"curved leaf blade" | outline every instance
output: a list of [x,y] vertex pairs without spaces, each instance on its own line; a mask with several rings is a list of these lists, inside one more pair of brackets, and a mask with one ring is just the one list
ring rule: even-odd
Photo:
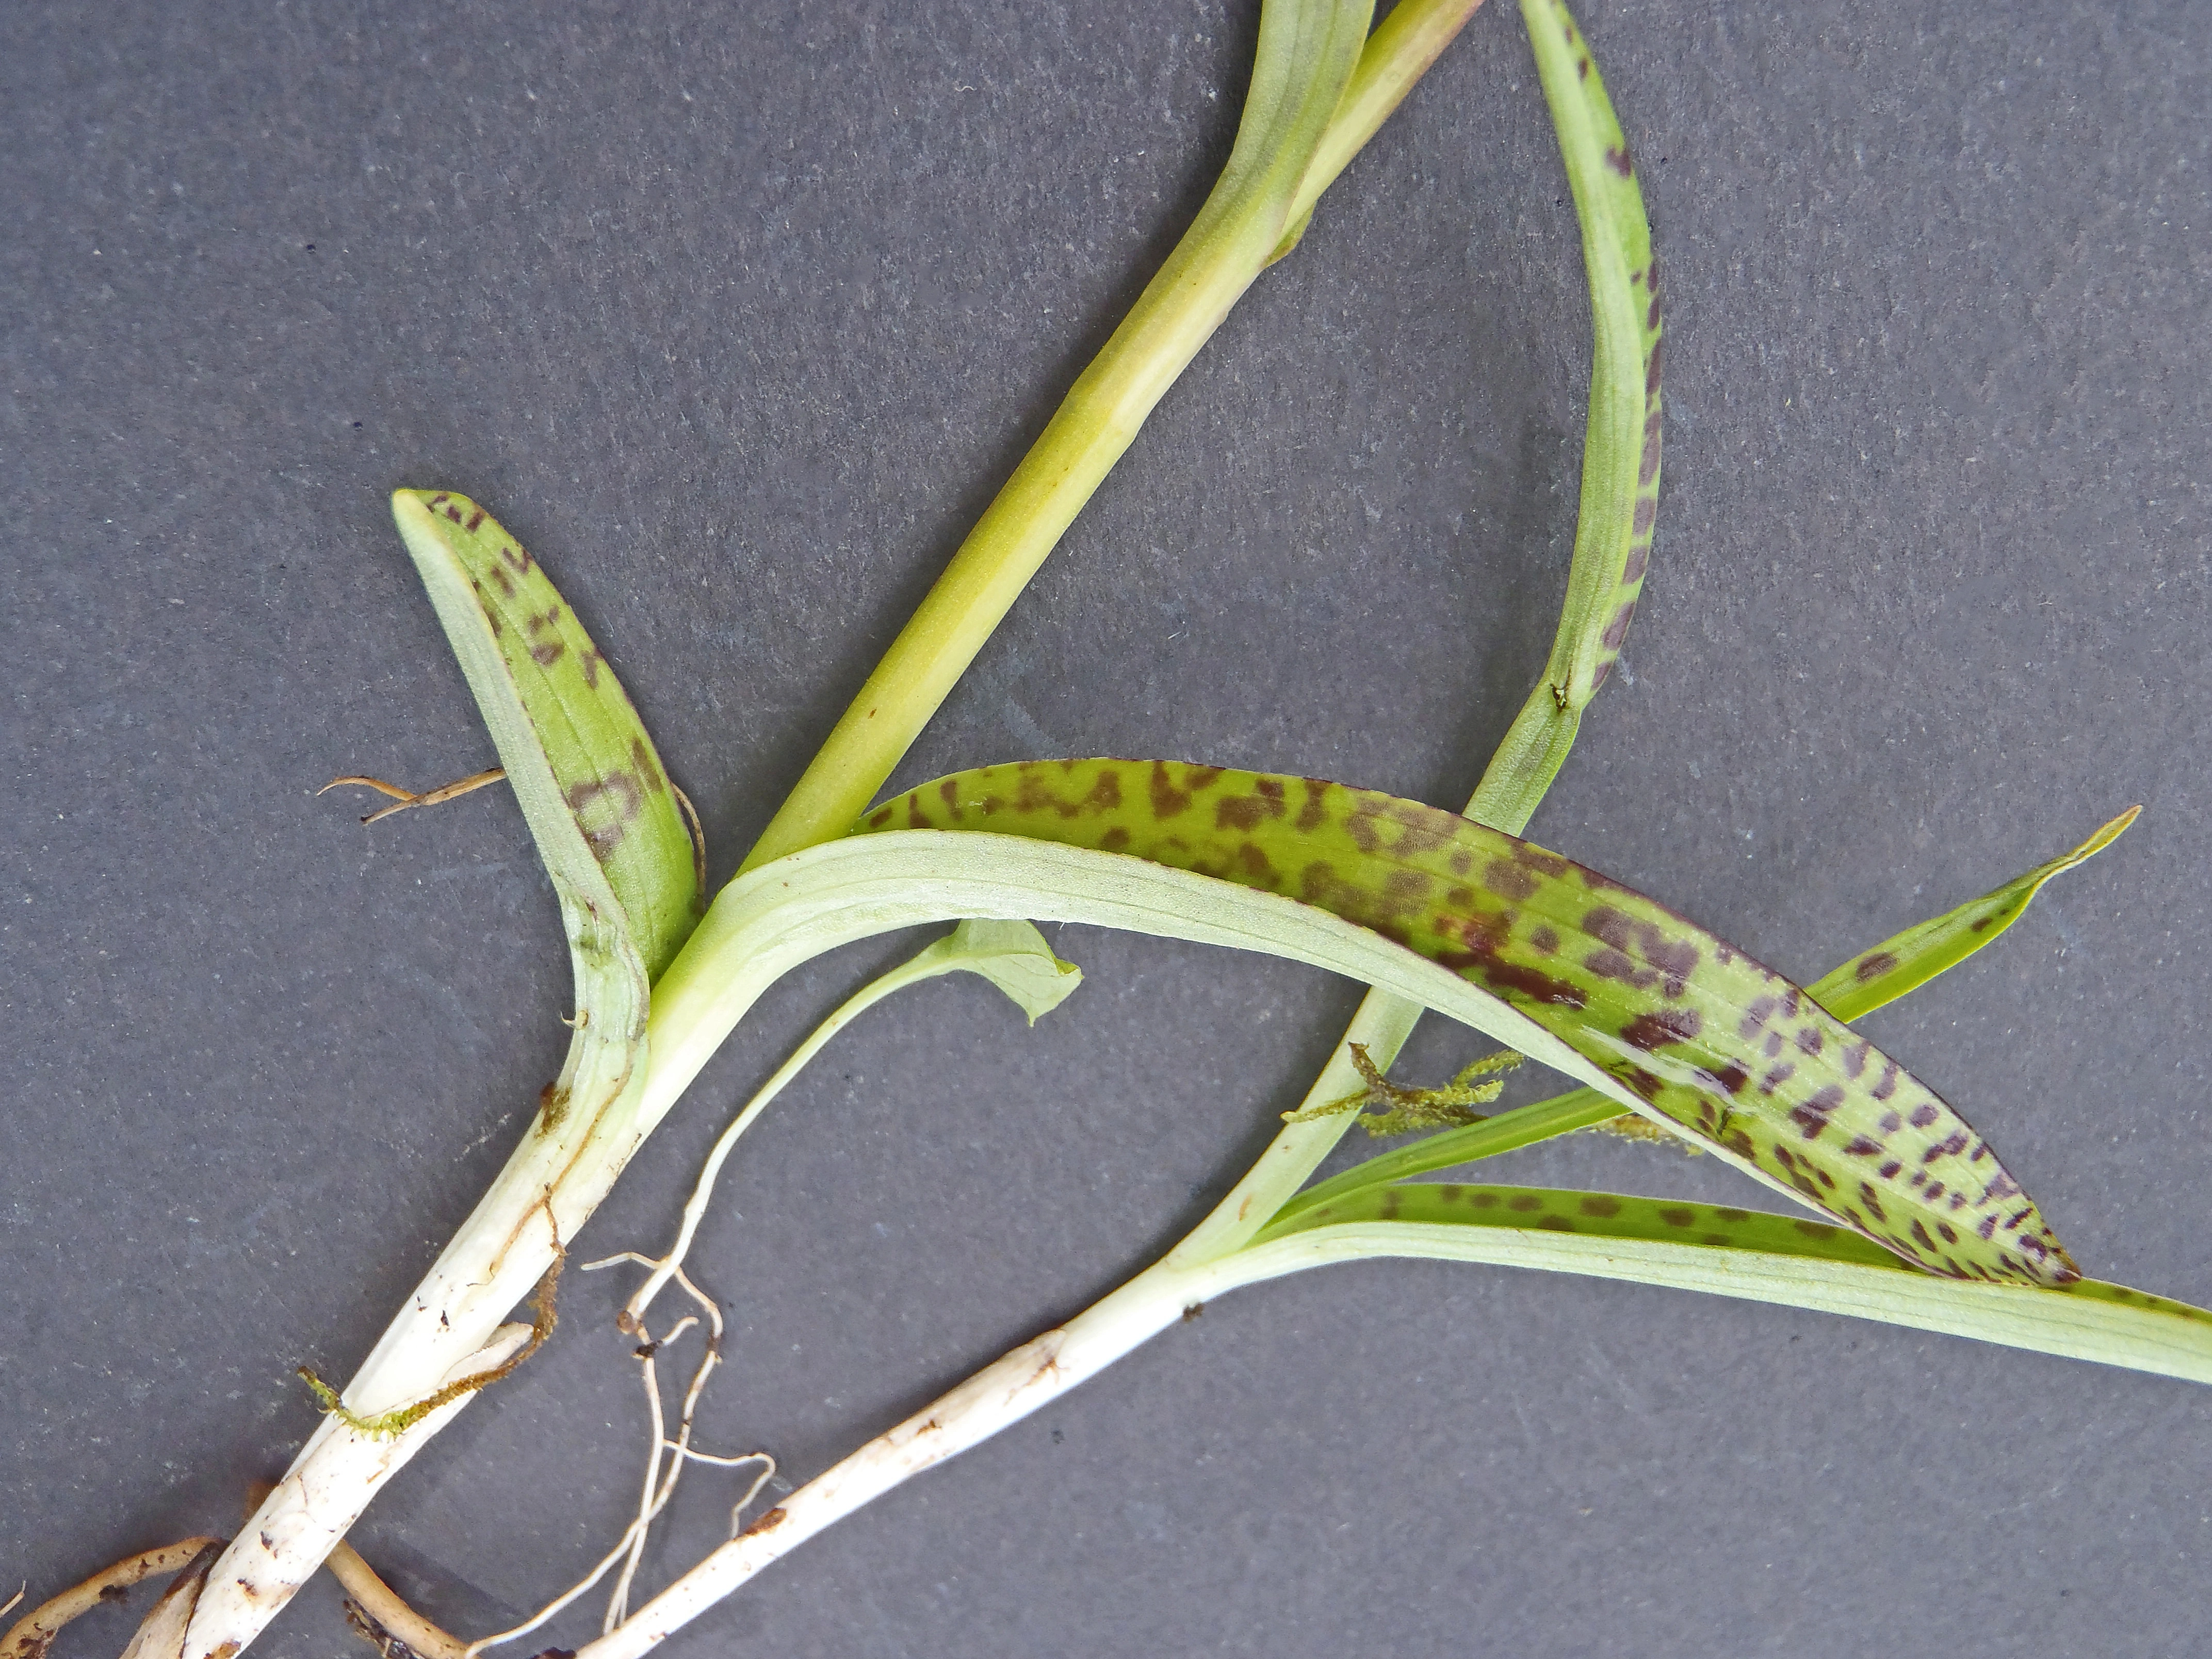
[[[1522,0],[1522,9],[1581,225],[1591,297],[1595,343],[1571,611],[1605,619],[1594,643],[1548,666],[1547,674],[1563,707],[1582,707],[1602,684],[1621,650],[1637,605],[1651,548],[1661,467],[1662,319],[1650,228],[1626,140],[1588,46],[1566,6],[1555,0]],[[1585,543],[1602,556],[1581,557]]]
[[1089,759],[979,769],[929,783],[872,812],[859,830],[982,830],[1124,854],[1295,899],[1349,920],[1453,970],[1556,1037],[1632,1093],[1644,1114],[1686,1131],[1752,1175],[1811,1204],[1928,1269],[1948,1275],[2051,1285],[2080,1276],[2033,1203],[1963,1119],[1895,1061],[1849,1030],[1798,987],[1648,897],[1536,846],[1425,805],[1328,782],[1170,763]]
[[1811,995],[1839,1020],[1851,1021],[1902,996],[1968,957],[2009,928],[2042,887],[2054,877],[2075,867],[2116,840],[2140,815],[2141,805],[2130,805],[2071,850],[1952,910],[1908,928],[1839,966],[1808,988]]
[[[1330,1263],[1394,1257],[1479,1262],[1653,1285],[1861,1318],[2202,1382],[2212,1382],[2212,1311],[2112,1283],[2086,1279],[2044,1288],[1937,1278],[1869,1250],[1864,1260],[1829,1254],[1821,1241],[1799,1234],[1803,1248],[1778,1250],[1746,1242],[1771,1243],[1773,1224],[1795,1228],[1788,1218],[1738,1211],[1743,1223],[1729,1222],[1713,1206],[1667,1206],[1698,1212],[1698,1224],[1726,1242],[1713,1243],[1649,1235],[1633,1224],[1615,1232],[1606,1219],[1574,1212],[1572,1230],[1447,1220],[1346,1221],[1300,1231],[1249,1247],[1224,1264],[1243,1285]],[[1840,1251],[1868,1248],[1848,1234],[1832,1241]],[[1665,1201],[1622,1199],[1626,1206]],[[1611,1195],[1571,1194],[1573,1200]]]
[[603,883],[631,928],[649,978],[657,976],[696,925],[699,897],[692,842],[652,740],[611,666],[537,561],[477,503],[451,491],[399,490],[393,495],[393,515],[464,667],[550,872],[581,893]]
[[[2072,850],[1953,910],[1912,926],[1850,959],[1808,988],[1808,994],[1837,1018],[1849,1022],[1884,1006],[1965,960],[2007,930],[2045,883],[2110,845],[2134,820],[2141,808],[2130,806]],[[1367,1159],[1294,1196],[1278,1214],[1284,1220],[1353,1190],[1389,1182],[1493,1156],[1616,1117],[1622,1109],[1608,1097],[1586,1087],[1522,1107],[1464,1128],[1451,1129]]]
[[1593,1237],[1656,1240],[1705,1247],[1753,1250],[1771,1255],[1812,1256],[1904,1272],[1914,1271],[1893,1253],[1852,1231],[1811,1219],[1701,1203],[1588,1191],[1512,1186],[1407,1182],[1361,1190],[1273,1225],[1258,1235],[1257,1243],[1332,1225],[1381,1220],[1577,1233]]

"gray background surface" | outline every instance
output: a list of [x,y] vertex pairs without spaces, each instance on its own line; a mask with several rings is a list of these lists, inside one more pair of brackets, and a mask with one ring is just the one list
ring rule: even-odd
[[[395,485],[466,489],[538,554],[620,670],[729,872],[892,631],[1200,200],[1232,135],[1257,15],[1249,4],[685,7],[682,4],[14,4],[2,12],[0,656],[0,1575],[41,1596],[126,1550],[235,1522],[243,1482],[276,1474],[314,1419],[293,1364],[346,1372],[498,1165],[563,1047],[568,972],[550,893],[503,792],[365,830],[324,780],[363,769],[426,786],[490,763],[490,749],[386,514]],[[1592,3],[1583,17],[1639,155],[1672,301],[1662,542],[1628,653],[1532,834],[1654,893],[1799,978],[2054,854],[2130,800],[2145,817],[1984,958],[1867,1023],[1998,1144],[2092,1273],[2212,1303],[2205,1238],[2211,537],[2203,487],[2212,417],[2212,7]],[[2185,1384],[1795,1312],[1499,1269],[1376,1264],[1232,1297],[1037,1417],[813,1542],[668,1650],[842,1655],[1988,1653],[2165,1655],[2212,1650],[2212,1396]],[[1569,550],[1589,327],[1572,216],[1516,12],[1486,7],[1177,386],[915,751],[902,777],[1037,754],[1160,754],[1317,774],[1458,805],[1540,664]],[[906,993],[841,1041],[743,1147],[695,1261],[734,1323],[704,1443],[771,1448],[799,1479],[1152,1258],[1217,1197],[1322,1060],[1356,994],[1308,969],[1067,928],[1086,987],[1036,1030],[973,981]],[[457,1630],[492,1630],[597,1557],[634,1497],[642,1411],[610,1276],[571,1281],[556,1342],[398,1480],[356,1536],[370,1559]],[[793,975],[708,1071],[580,1242],[590,1253],[659,1243],[721,1117],[813,1020],[911,940],[878,940]],[[1720,1195],[1748,1184],[1669,1152],[1582,1141],[1495,1165],[1495,1177]],[[702,1472],[651,1569],[665,1577],[719,1535],[728,1482]],[[265,1638],[272,1655],[331,1655],[350,1643],[318,1589]],[[1432,1023],[1400,1071],[1442,1076],[1481,1041]],[[129,1620],[103,1611],[61,1653],[112,1652]]]

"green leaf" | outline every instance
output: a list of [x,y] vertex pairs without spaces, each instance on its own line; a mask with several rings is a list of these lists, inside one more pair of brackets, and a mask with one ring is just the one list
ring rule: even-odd
[[577,1030],[562,1073],[543,1097],[540,1128],[551,1133],[579,1103],[587,1121],[635,1090],[642,1068],[650,983],[696,926],[697,890],[692,844],[654,748],[612,671],[537,562],[479,506],[453,492],[402,490],[393,495],[393,516],[481,709],[559,900],[576,975]]
[[1262,1243],[1322,1227],[1366,1221],[1404,1221],[1583,1233],[1595,1237],[1651,1239],[1790,1255],[1811,1255],[1904,1272],[1916,1272],[1892,1253],[1854,1231],[1805,1218],[1771,1214],[1736,1207],[1585,1191],[1506,1186],[1403,1182],[1362,1190],[1273,1224],[1257,1237]]
[[451,491],[400,490],[393,497],[393,515],[454,646],[547,866],[574,887],[591,884],[586,856],[619,904],[650,975],[657,976],[696,927],[701,906],[693,842],[653,744],[613,671],[534,557],[477,504]]
[[1966,904],[1905,930],[1845,963],[1808,988],[1811,995],[1839,1020],[1852,1021],[1905,994],[1971,956],[2008,929],[2045,883],[2058,874],[2072,869],[2109,845],[2135,821],[2142,808],[2132,805],[2071,850]]
[[[1661,466],[1662,321],[1649,227],[1626,142],[1588,49],[1565,7],[1553,0],[1523,0],[1522,9],[1580,222],[1593,319],[1594,348],[1574,557],[1562,619],[1541,682],[1546,695],[1523,708],[1500,751],[1513,759],[1516,791],[1532,807],[1565,757],[1583,709],[1606,679],[1625,642],[1647,570],[1655,526]],[[1482,820],[1516,829],[1528,820],[1525,808],[1516,814],[1482,811]]]
[[2033,1203],[1966,1123],[1926,1086],[1778,974],[1647,897],[1546,850],[1431,806],[1327,782],[1176,763],[1097,759],[987,768],[928,783],[869,815],[860,829],[988,830],[1147,859],[1319,906],[1452,969],[1568,1046],[1620,1089],[1618,1098],[1699,1139],[1731,1162],[1938,1273],[2036,1283],[2065,1282],[2080,1275]]
[[[2007,929],[2051,877],[2075,866],[2109,844],[2134,821],[2141,808],[2130,806],[2070,851],[1942,915],[1916,924],[1846,962],[1808,987],[1808,994],[1838,1020],[1853,1021],[1911,990],[1984,947]],[[1289,1200],[1278,1216],[1285,1220],[1352,1191],[1462,1164],[1608,1121],[1620,1115],[1617,1103],[1593,1089],[1580,1089],[1499,1115],[1482,1123],[1446,1132],[1366,1160]]]
[[952,933],[928,946],[896,973],[918,978],[948,971],[969,971],[985,978],[1023,1009],[1030,1025],[1071,995],[1082,983],[1081,969],[1056,957],[1035,926],[1025,921],[969,918],[962,921]]
[[2112,1283],[2086,1279],[2043,1287],[1964,1282],[1922,1273],[1852,1233],[1804,1219],[1685,1201],[1554,1189],[1407,1183],[1370,1190],[1270,1228],[1235,1261],[1243,1284],[1334,1262],[1392,1257],[1457,1260],[1555,1271],[1674,1287],[1854,1316],[2212,1383],[2212,1312]]

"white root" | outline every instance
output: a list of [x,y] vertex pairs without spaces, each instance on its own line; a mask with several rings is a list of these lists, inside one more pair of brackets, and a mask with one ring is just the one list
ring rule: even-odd
[[1157,1265],[1069,1322],[1012,1351],[909,1419],[872,1441],[786,1498],[685,1573],[622,1625],[578,1650],[574,1659],[636,1659],[816,1534],[915,1475],[974,1446],[1039,1409],[1184,1316],[1189,1308],[1249,1278],[1245,1263],[1232,1262],[1185,1271]]

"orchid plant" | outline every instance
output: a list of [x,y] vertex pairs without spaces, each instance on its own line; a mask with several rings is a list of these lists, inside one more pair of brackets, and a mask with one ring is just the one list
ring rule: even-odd
[[[484,504],[449,488],[400,490],[393,517],[499,751],[500,768],[434,792],[349,776],[419,809],[501,781],[515,793],[558,900],[574,979],[570,1048],[498,1180],[343,1385],[307,1374],[328,1410],[319,1429],[233,1540],[139,1559],[112,1580],[185,1567],[141,1630],[133,1653],[233,1659],[326,1560],[343,1577],[372,1640],[453,1659],[524,1638],[602,1581],[614,1587],[586,1659],[634,1659],[858,1506],[1012,1425],[1230,1291],[1322,1266],[1397,1257],[1513,1266],[1788,1304],[2194,1381],[2212,1381],[2212,1312],[2094,1277],[1980,1130],[1855,1023],[1997,941],[2048,882],[2112,843],[2136,817],[2130,807],[2050,860],[1885,939],[1844,942],[1829,974],[1799,986],[1651,896],[1522,836],[1620,659],[1652,560],[1662,471],[1664,289],[1632,153],[1589,45],[1560,0],[1520,0],[1581,228],[1595,335],[1572,568],[1550,654],[1472,798],[1458,813],[1338,781],[1169,759],[1039,758],[974,768],[883,795],[908,750],[1168,389],[1253,282],[1296,248],[1326,191],[1474,11],[1478,0],[1403,0],[1377,29],[1360,0],[1267,0],[1237,147],[1202,212],[981,518],[727,886],[710,896],[699,820],[677,784],[684,739],[649,732],[620,684],[621,641],[593,640],[541,562]],[[689,1269],[701,1222],[748,1128],[848,1024],[908,986],[958,973],[984,979],[1035,1020],[1079,1018],[1081,976],[1035,923],[1077,922],[1288,957],[1373,988],[1304,1098],[1226,1196],[1160,1261],[772,1502],[767,1454],[708,1452],[694,1434],[698,1400],[723,1358],[724,1313]],[[536,1354],[552,1330],[565,1274],[587,1268],[641,1275],[618,1321],[640,1358],[651,1425],[637,1511],[592,1572],[525,1624],[463,1639],[419,1619],[342,1543],[380,1487],[459,1414]],[[953,928],[855,993],[763,1085],[717,1141],[672,1237],[586,1262],[590,1218],[639,1148],[778,978],[837,946],[921,924]],[[1698,1152],[1764,1184],[1775,1207],[1501,1183],[1468,1165],[1577,1132],[1619,1134]],[[744,1469],[727,1542],[644,1596],[647,1543],[687,1468],[704,1462]],[[1494,1048],[1437,1087],[1392,1080],[1392,1066],[1425,1011],[1484,1033]],[[1527,1060],[1561,1075],[1567,1091],[1492,1114],[1503,1076]],[[84,1595],[27,1618],[0,1659],[35,1659]],[[1408,1139],[1316,1181],[1352,1129]],[[671,1412],[657,1366],[688,1340],[696,1363]]]

